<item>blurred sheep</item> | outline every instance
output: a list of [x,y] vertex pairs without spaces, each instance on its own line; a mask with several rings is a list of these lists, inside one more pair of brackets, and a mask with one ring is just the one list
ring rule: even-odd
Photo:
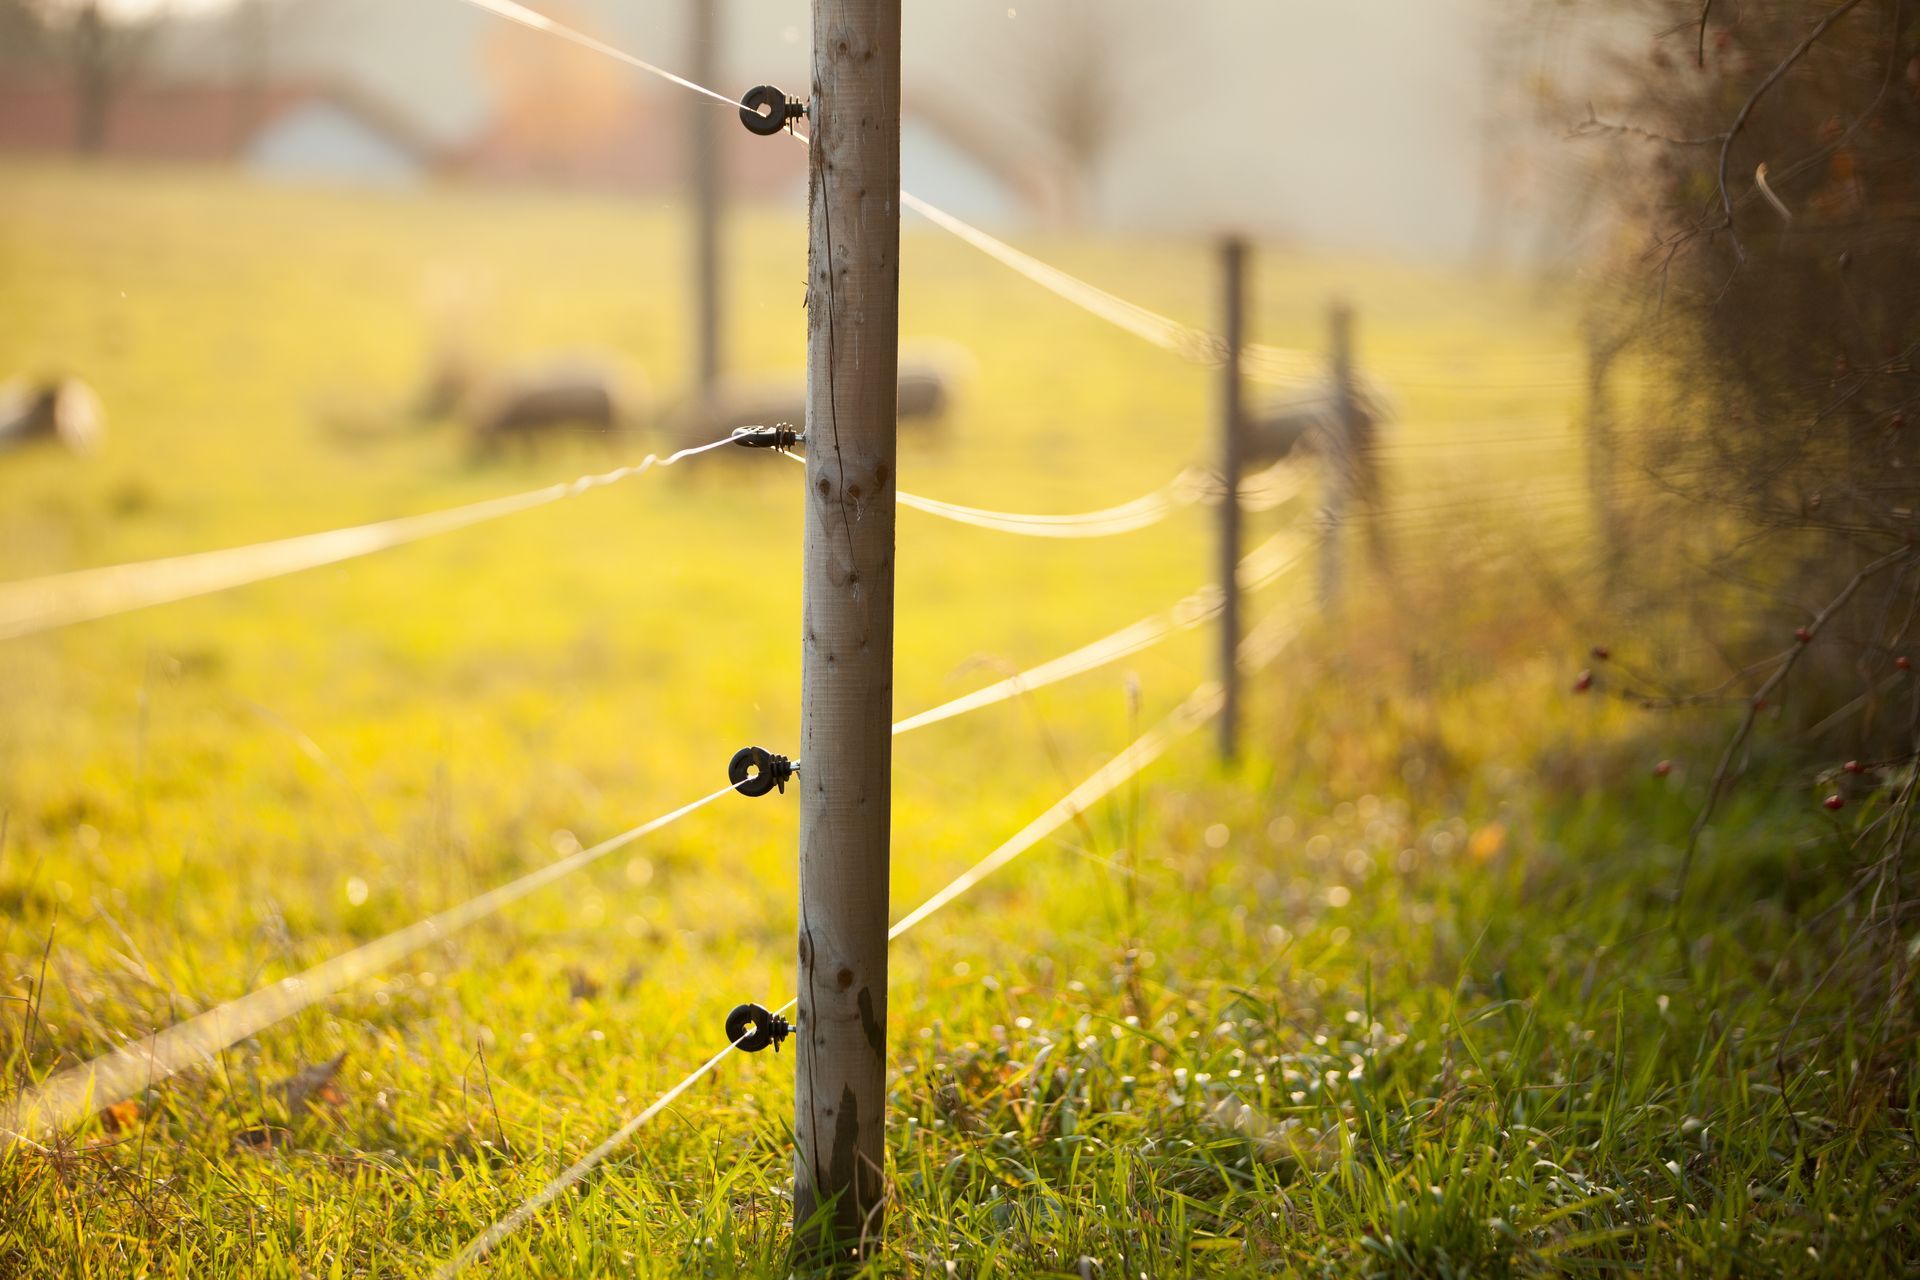
[[0,386],[0,449],[20,448],[41,441],[56,442],[77,455],[90,456],[99,452],[105,444],[106,422],[102,401],[90,385],[76,377],[64,377],[55,379],[21,380]]
[[528,452],[542,440],[570,432],[588,431],[616,444],[645,418],[649,402],[642,380],[593,358],[570,358],[531,363],[487,372],[464,360],[444,359],[437,363],[413,405],[415,415],[421,419],[456,418],[466,427],[476,456],[492,457],[511,445]]
[[[1258,465],[1296,456],[1296,451],[1326,452],[1328,440],[1337,439],[1339,395],[1331,377],[1294,387],[1249,408],[1244,424],[1243,452],[1248,465]],[[1378,429],[1390,415],[1390,397],[1383,387],[1367,379],[1359,379],[1353,393],[1356,444],[1363,452],[1377,443]]]
[[[784,424],[804,425],[806,415],[805,380],[788,378],[729,383],[704,404],[696,404],[682,416],[678,433],[685,443],[697,443],[717,437],[739,426]],[[897,375],[897,408],[899,425],[904,429],[939,426],[952,414],[962,386],[975,366],[965,349],[951,343],[915,343],[902,348]]]

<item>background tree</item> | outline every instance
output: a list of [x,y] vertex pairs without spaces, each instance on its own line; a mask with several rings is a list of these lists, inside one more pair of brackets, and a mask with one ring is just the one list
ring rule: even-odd
[[1689,596],[1697,625],[1738,675],[1729,690],[1749,694],[1782,665],[1793,668],[1789,723],[1853,736],[1855,752],[1908,759],[1920,748],[1920,693],[1905,675],[1920,598],[1920,436],[1920,385],[1913,364],[1920,333],[1920,8],[1903,0],[1744,0],[1737,7],[1700,0],[1633,0],[1614,9],[1651,38],[1611,61],[1603,91],[1575,124],[1613,197],[1618,249],[1591,303],[1598,323],[1632,331],[1652,375],[1642,402],[1637,467],[1687,513],[1718,512],[1720,518],[1677,521],[1637,547],[1645,583],[1671,600],[1675,574],[1699,580]]
[[48,55],[48,36],[38,6],[29,0],[0,0],[0,75],[17,75],[44,65]]
[[63,68],[71,83],[75,102],[74,148],[83,154],[99,152],[106,145],[115,96],[138,71],[157,33],[171,19],[170,6],[163,3],[148,12],[130,15],[111,10],[99,0],[10,0],[17,9],[31,12],[32,25],[39,31],[34,64],[48,68]]

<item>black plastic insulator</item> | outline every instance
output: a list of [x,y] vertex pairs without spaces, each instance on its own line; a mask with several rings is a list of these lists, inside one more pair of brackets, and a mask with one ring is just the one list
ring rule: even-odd
[[739,427],[732,431],[732,442],[745,447],[787,450],[804,440],[804,434],[789,423],[780,423],[769,426],[760,425]]
[[770,85],[760,85],[749,90],[741,100],[740,114],[742,122],[749,131],[759,136],[771,136],[778,133],[792,122],[805,117],[808,108],[799,100],[790,98],[777,88]]
[[756,1053],[772,1046],[777,1053],[780,1044],[792,1033],[792,1026],[785,1017],[755,1003],[746,1003],[738,1006],[727,1016],[725,1027],[728,1041],[744,1052]]
[[769,752],[759,747],[745,747],[734,754],[729,763],[728,772],[730,780],[741,794],[751,797],[762,797],[777,788],[783,793],[785,784],[794,774],[796,767],[787,757]]

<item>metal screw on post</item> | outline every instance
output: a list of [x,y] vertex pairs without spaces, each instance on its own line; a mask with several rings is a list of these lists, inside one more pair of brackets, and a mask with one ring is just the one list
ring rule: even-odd
[[741,100],[740,115],[743,125],[752,133],[762,136],[771,136],[790,126],[795,121],[807,117],[808,109],[800,100],[790,98],[777,88],[770,85],[760,85],[749,90]]

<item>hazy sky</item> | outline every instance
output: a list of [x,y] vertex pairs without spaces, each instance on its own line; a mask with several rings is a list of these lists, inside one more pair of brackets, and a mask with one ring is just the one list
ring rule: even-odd
[[[990,136],[1013,138],[1037,123],[1019,101],[1047,64],[1033,52],[1082,30],[1109,50],[1116,77],[1099,92],[1120,119],[1119,135],[1099,165],[1088,215],[1097,223],[1178,231],[1240,230],[1305,239],[1445,252],[1463,250],[1473,238],[1485,196],[1486,14],[1502,0],[1223,0],[1191,4],[1148,0],[907,0],[903,57],[911,92],[964,115]],[[270,44],[277,73],[295,77],[346,77],[444,143],[457,146],[485,124],[494,108],[479,54],[502,20],[454,0],[274,0]],[[689,66],[685,18],[692,3],[714,3],[723,14],[721,88],[771,82],[803,90],[807,77],[809,0],[555,0],[606,39],[677,70]],[[212,30],[178,42],[176,73],[226,74],[231,66],[230,0],[102,0],[124,11],[198,13]]]

